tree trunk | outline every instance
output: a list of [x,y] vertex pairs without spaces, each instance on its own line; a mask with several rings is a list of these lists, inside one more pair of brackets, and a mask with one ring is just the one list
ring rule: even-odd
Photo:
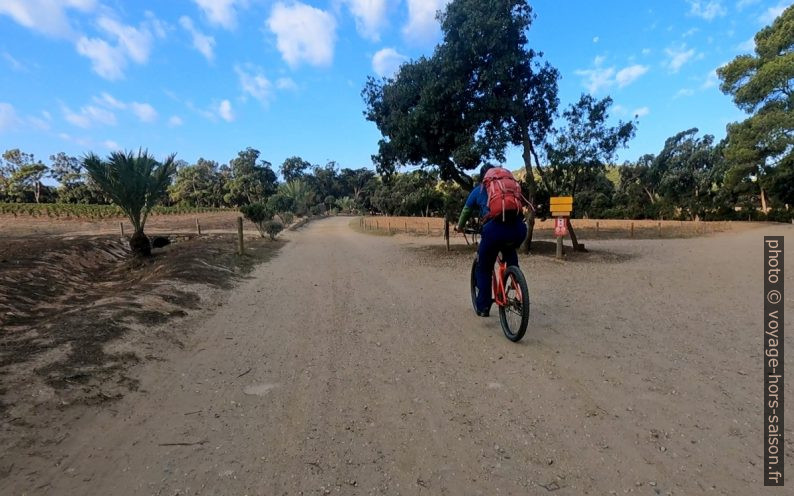
[[151,244],[149,238],[144,234],[143,230],[136,230],[131,237],[129,242],[130,248],[134,255],[139,256],[151,256]]
[[574,230],[571,223],[570,217],[566,218],[567,229],[573,245],[574,251],[578,251],[582,252],[586,251],[583,246],[584,245],[579,244]]
[[767,213],[768,213],[768,203],[766,191],[762,188],[761,187],[760,198],[761,204],[761,208],[762,212]]
[[40,203],[41,187],[42,185],[40,181],[37,181],[35,185],[35,191],[34,193],[35,201],[38,205]]
[[[525,133],[523,140],[523,149],[522,156],[524,163],[526,174],[526,180],[528,187],[528,199],[533,208],[537,189],[537,185],[535,180],[532,163],[532,158],[534,151],[528,133]],[[525,253],[529,253],[531,250],[535,221],[535,211],[530,207],[526,220],[527,230],[527,236],[525,241],[521,248]]]

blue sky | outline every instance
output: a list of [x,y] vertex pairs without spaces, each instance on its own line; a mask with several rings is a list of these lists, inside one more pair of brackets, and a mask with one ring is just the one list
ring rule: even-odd
[[[173,152],[190,163],[201,157],[226,162],[249,145],[261,151],[262,157],[276,165],[296,154],[316,164],[335,159],[341,167],[372,167],[370,156],[377,151],[378,130],[363,118],[362,87],[368,75],[388,75],[403,60],[430,53],[441,37],[432,13],[446,4],[445,0],[168,0],[0,0],[0,149],[20,148],[42,159],[61,151],[78,156],[90,151],[104,154],[114,149],[147,148],[159,157]],[[637,136],[620,155],[620,161],[659,151],[667,137],[692,126],[722,139],[726,124],[744,116],[719,89],[714,69],[741,53],[752,52],[752,36],[791,3],[778,0],[558,1],[544,0],[531,3],[538,17],[529,33],[531,47],[545,52],[545,58],[561,71],[560,92],[561,106],[576,101],[582,92],[614,97],[616,119],[640,115]],[[507,167],[520,168],[520,153],[509,152]]]

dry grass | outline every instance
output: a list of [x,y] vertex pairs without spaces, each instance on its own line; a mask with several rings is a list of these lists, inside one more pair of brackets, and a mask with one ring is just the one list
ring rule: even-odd
[[[631,220],[574,219],[572,223],[578,238],[582,240],[593,239],[622,239],[626,238],[645,239],[668,238],[686,238],[724,232],[745,230],[758,224],[745,222],[703,222],[681,221]],[[360,231],[375,234],[407,234],[425,236],[442,236],[444,231],[444,218],[374,216],[357,218],[351,221],[351,226]],[[535,226],[535,236],[540,239],[553,238],[554,220],[550,218],[545,220],[537,220]]]

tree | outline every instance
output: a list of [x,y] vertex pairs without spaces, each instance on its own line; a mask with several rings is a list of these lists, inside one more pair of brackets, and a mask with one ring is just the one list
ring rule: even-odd
[[577,103],[571,105],[562,113],[565,122],[563,127],[553,129],[549,140],[544,147],[544,152],[548,165],[539,171],[545,188],[553,195],[577,195],[588,182],[592,183],[596,178],[605,174],[606,165],[613,162],[618,148],[624,147],[635,134],[636,126],[633,122],[619,122],[617,126],[609,127],[606,123],[609,118],[608,110],[613,101],[608,96],[600,101],[589,95],[582,95]]
[[169,195],[174,203],[193,207],[200,206],[208,206],[218,207],[223,204],[223,198],[224,184],[223,177],[220,173],[218,162],[200,158],[195,165],[189,165],[185,163],[177,169],[175,180],[169,189]]
[[373,171],[365,168],[355,169],[344,168],[340,171],[338,179],[339,179],[341,192],[340,195],[345,196],[349,196],[356,202],[361,202],[367,191],[371,191],[374,187],[376,182],[376,176]]
[[262,237],[268,236],[272,241],[284,227],[280,222],[273,220],[275,213],[269,206],[262,203],[254,203],[242,206],[240,209],[244,216],[254,224]]
[[277,178],[269,162],[263,160],[258,162],[260,152],[250,147],[243,151],[239,152],[237,157],[231,160],[229,166],[229,178],[225,184],[226,194],[224,198],[229,205],[243,205],[265,201],[268,197],[276,191]]
[[294,156],[286,159],[281,165],[280,170],[285,182],[287,182],[304,177],[306,173],[312,166],[310,162],[304,160],[298,156]]
[[714,177],[714,172],[722,158],[721,150],[714,146],[714,136],[706,135],[702,138],[697,138],[698,128],[692,128],[667,139],[663,149],[654,160],[651,167],[654,176],[659,178],[658,185],[658,194],[665,203],[680,209],[681,214],[691,219],[702,218],[711,205],[712,195],[717,190],[713,186],[718,179]]
[[394,78],[380,81],[369,78],[362,93],[367,107],[365,113],[366,119],[374,122],[383,136],[379,143],[379,152],[373,158],[377,171],[383,175],[392,175],[400,166],[413,165],[438,167],[443,178],[453,179],[470,190],[474,182],[465,172],[477,167],[483,153],[477,150],[476,137],[479,126],[474,115],[468,113],[467,103],[458,90],[462,83],[454,80],[455,75],[445,70],[444,63],[438,56],[429,59],[422,57],[416,61],[404,64]]
[[[728,143],[724,155],[733,166],[729,174],[728,187],[738,188],[751,185],[758,191],[762,210],[767,210],[767,190],[773,187],[771,181],[784,175],[770,174],[776,167],[791,161],[794,148],[794,5],[787,8],[773,23],[756,33],[754,54],[738,56],[726,65],[718,69],[717,73],[722,81],[720,88],[726,94],[731,95],[737,106],[752,116],[741,122],[731,124],[727,126]],[[747,178],[756,179],[748,182]]]
[[24,202],[32,197],[35,202],[39,204],[43,189],[42,180],[49,169],[40,161],[36,161],[33,154],[24,153],[18,149],[6,150],[3,156],[3,163],[0,173],[2,180],[2,194],[9,200]]
[[149,212],[164,195],[176,168],[174,161],[175,155],[170,155],[161,164],[145,151],[139,151],[136,156],[131,152],[112,152],[106,161],[91,152],[83,160],[83,165],[92,179],[96,182],[106,195],[127,215],[133,226],[134,231],[129,243],[134,254],[146,256],[151,255],[151,243],[143,231]]
[[[401,163],[438,166],[442,180],[453,179],[468,191],[474,183],[466,173],[490,159],[504,161],[505,148],[510,144],[522,147],[530,200],[534,200],[536,185],[532,167],[538,165],[535,149],[544,142],[558,105],[557,88],[558,72],[547,63],[540,64],[541,54],[528,47],[527,32],[534,17],[527,0],[453,0],[439,16],[444,38],[430,59],[423,58],[402,66],[395,79],[382,82],[369,80],[364,92],[368,108],[365,115],[376,124],[385,138],[379,143],[379,154],[375,158],[379,171],[389,171],[393,163]],[[535,215],[531,213],[527,220],[530,229],[526,246],[530,246]]]
[[284,184],[280,188],[279,193],[292,201],[294,208],[294,213],[300,216],[306,215],[314,204],[315,198],[315,193],[304,180],[294,180]]
[[63,152],[50,156],[49,176],[59,183],[57,201],[61,203],[104,204],[108,203],[101,190],[87,175],[80,160]]

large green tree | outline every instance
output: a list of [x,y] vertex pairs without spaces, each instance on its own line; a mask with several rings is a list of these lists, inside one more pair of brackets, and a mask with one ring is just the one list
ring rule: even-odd
[[762,209],[768,208],[766,198],[769,190],[781,191],[780,187],[774,185],[773,180],[790,177],[786,174],[772,174],[778,166],[790,167],[794,150],[794,5],[789,7],[770,25],[755,34],[755,48],[753,54],[741,55],[716,71],[722,81],[721,90],[732,97],[738,107],[751,115],[744,121],[728,125],[728,141],[725,154],[733,169],[729,172],[727,186],[736,189],[752,184],[758,192]]
[[311,163],[297,156],[286,158],[279,169],[285,182],[288,182],[293,180],[302,178],[311,167]]
[[[439,16],[444,37],[431,58],[423,58],[402,66],[395,79],[383,82],[370,80],[364,93],[368,108],[367,118],[375,122],[384,137],[375,160],[381,170],[392,170],[395,162],[438,166],[442,180],[452,179],[470,190],[474,183],[466,173],[488,160],[504,161],[506,148],[512,144],[522,148],[530,201],[534,200],[536,187],[533,166],[538,166],[536,149],[544,142],[558,105],[557,90],[558,72],[547,63],[541,63],[542,55],[529,47],[527,33],[535,16],[527,0],[453,0]],[[530,246],[534,217],[528,216]]]
[[245,150],[239,152],[237,157],[231,160],[229,164],[229,177],[225,184],[226,193],[224,197],[226,203],[235,206],[266,202],[267,197],[276,192],[277,182],[276,175],[268,161],[259,160],[260,152],[250,147]]
[[170,199],[175,203],[188,206],[196,206],[219,207],[223,205],[224,179],[220,172],[218,162],[199,158],[196,164],[191,165],[185,164],[178,168],[174,182],[169,188]]
[[5,197],[6,201],[25,202],[32,199],[39,204],[43,190],[42,181],[49,168],[41,162],[35,159],[33,154],[29,154],[17,149],[12,149],[4,152],[2,165],[0,167],[0,179],[2,179],[0,194]]
[[613,100],[609,97],[599,100],[589,95],[583,94],[577,102],[569,106],[563,113],[564,125],[554,129],[544,147],[547,166],[539,170],[545,187],[553,195],[576,195],[588,186],[598,181],[598,177],[605,177],[606,166],[614,161],[618,149],[624,147],[635,134],[636,126],[634,122],[619,122],[614,126],[608,126],[609,110]]

